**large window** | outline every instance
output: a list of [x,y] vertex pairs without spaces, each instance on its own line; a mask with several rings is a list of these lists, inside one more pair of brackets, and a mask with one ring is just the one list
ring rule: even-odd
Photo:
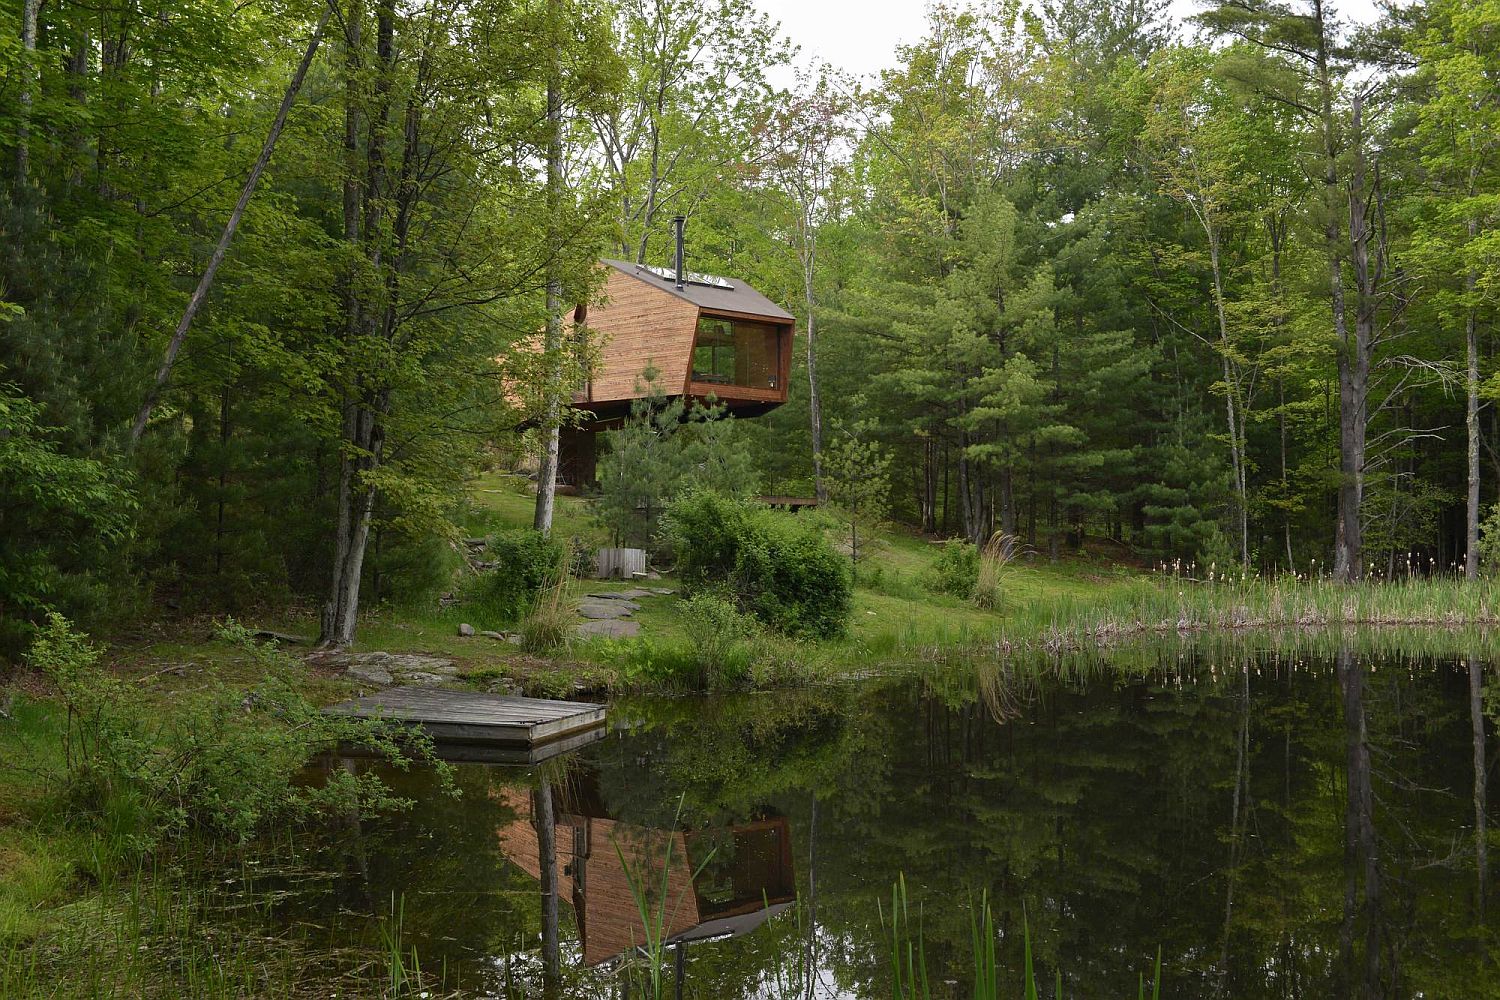
[[706,316],[699,319],[693,359],[692,382],[764,389],[780,389],[781,365],[781,331],[773,324]]

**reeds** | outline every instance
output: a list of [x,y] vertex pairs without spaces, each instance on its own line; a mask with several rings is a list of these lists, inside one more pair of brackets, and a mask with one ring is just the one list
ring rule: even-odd
[[[919,913],[914,921],[907,887],[903,875],[893,884],[889,912],[882,905],[880,912],[881,923],[887,938],[893,1000],[930,1000],[933,995]],[[970,933],[972,1000],[999,1000],[1013,995],[1003,986],[997,947],[1000,937],[988,896],[986,892],[980,896],[978,905],[971,908]],[[1022,962],[1019,994],[1027,1000],[1040,1000],[1040,991],[1032,954],[1029,923],[1022,919]],[[1160,1000],[1162,954],[1158,948],[1151,984],[1151,1000]],[[1060,969],[1055,971],[1054,1000],[1063,999],[1063,976]],[[1146,981],[1143,973],[1138,976],[1138,1000],[1146,999]]]
[[630,979],[639,971],[644,994],[654,1000],[661,1000],[665,996],[667,939],[686,894],[715,853],[712,849],[691,874],[669,910],[670,876],[674,853],[675,832],[679,827],[685,795],[678,802],[672,823],[666,830],[666,843],[659,872],[654,871],[654,859],[647,855],[637,864],[631,864],[617,839],[612,842],[626,878],[642,929],[643,941],[633,947],[634,955],[640,962],[627,962],[621,974]]

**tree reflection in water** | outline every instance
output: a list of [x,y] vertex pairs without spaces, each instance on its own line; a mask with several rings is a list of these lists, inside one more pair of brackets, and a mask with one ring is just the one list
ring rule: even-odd
[[427,796],[420,773],[397,778],[420,803],[413,812],[366,824],[342,853],[353,860],[322,894],[351,907],[406,891],[406,918],[428,969],[445,962],[497,996],[539,995],[554,939],[563,996],[618,996],[613,970],[643,934],[617,852],[660,877],[667,840],[673,844],[666,937],[679,944],[689,997],[889,996],[878,907],[902,872],[921,916],[930,974],[963,996],[970,973],[970,904],[987,890],[995,912],[1002,970],[1020,970],[1023,915],[1043,983],[1062,971],[1067,997],[1125,995],[1162,947],[1166,997],[1306,998],[1500,997],[1493,934],[1485,927],[1489,671],[1485,662],[1361,656],[1348,647],[1323,656],[1148,657],[1060,672],[948,673],[818,690],[711,699],[636,699],[612,706],[613,735],[539,774],[463,764],[461,800]]

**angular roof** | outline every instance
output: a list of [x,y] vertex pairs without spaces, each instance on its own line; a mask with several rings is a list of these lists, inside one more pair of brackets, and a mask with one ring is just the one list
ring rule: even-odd
[[760,316],[783,321],[794,321],[794,316],[743,281],[694,274],[693,278],[713,278],[715,283],[709,284],[694,280],[688,281],[683,289],[678,289],[670,271],[664,269],[666,275],[644,265],[606,258],[602,262],[645,283],[713,312],[726,312]]

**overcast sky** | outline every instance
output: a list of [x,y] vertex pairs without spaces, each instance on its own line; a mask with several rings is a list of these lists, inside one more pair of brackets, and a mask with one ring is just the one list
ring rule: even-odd
[[[925,0],[754,0],[757,7],[781,22],[785,34],[802,47],[802,62],[818,57],[857,75],[873,74],[894,64],[895,45],[920,39],[927,19]],[[1345,16],[1361,21],[1374,18],[1374,0],[1346,0],[1338,5]],[[1201,8],[1197,0],[1172,0],[1172,14],[1180,22]]]

